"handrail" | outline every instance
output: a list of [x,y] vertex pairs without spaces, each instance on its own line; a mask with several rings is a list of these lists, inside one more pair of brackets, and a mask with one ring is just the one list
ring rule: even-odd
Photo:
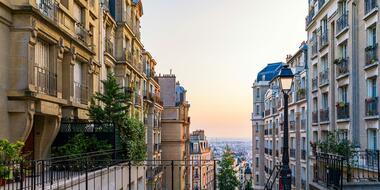
[[[267,181],[265,185],[264,190],[271,190],[275,181],[277,178],[279,173],[280,173],[282,166],[283,165],[275,165],[274,169],[271,171],[270,176]],[[273,181],[271,181],[272,177],[273,176],[274,176]]]

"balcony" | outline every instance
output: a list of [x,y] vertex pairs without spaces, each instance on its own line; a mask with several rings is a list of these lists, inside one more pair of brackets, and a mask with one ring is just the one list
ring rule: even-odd
[[106,41],[105,47],[105,51],[112,56],[114,55],[114,47],[113,43],[110,38],[107,38]]
[[292,158],[295,158],[296,156],[296,149],[292,148],[291,147],[289,151],[290,155],[288,155]]
[[57,12],[58,4],[53,0],[41,0],[39,4],[37,6],[41,13],[46,16],[50,19],[56,22],[58,21],[58,10]]
[[348,60],[348,58],[340,58],[335,60],[334,59],[334,63],[336,66],[336,76],[339,77],[349,73]]
[[377,8],[377,0],[365,0],[365,14],[368,14],[369,13],[376,8]]
[[34,66],[34,70],[35,80],[36,90],[41,93],[53,96],[56,96],[57,94],[57,74],[54,72],[49,71],[49,68],[43,68],[36,66]]
[[133,57],[131,52],[128,48],[124,48],[123,51],[122,58],[121,60],[129,62],[131,65],[132,63],[132,57]]
[[88,89],[87,85],[84,84],[79,82],[74,82],[74,102],[78,103],[85,104],[87,105],[88,101]]
[[297,101],[303,100],[306,99],[306,89],[302,88],[300,88],[299,90],[298,88],[297,95]]
[[336,104],[337,112],[337,119],[339,120],[344,119],[348,119],[350,118],[349,113],[349,103],[345,102],[340,102]]
[[306,17],[306,27],[312,22],[314,15],[315,17],[315,13],[314,6],[309,12],[309,13]]
[[319,119],[318,121],[318,112],[317,111],[313,111],[312,114],[312,122],[314,123],[318,123]]
[[329,83],[329,78],[328,74],[329,76],[328,68],[326,68],[326,70],[325,68],[323,72],[322,70],[319,74],[319,85],[321,86],[325,85]]
[[325,0],[319,0],[318,3],[318,9],[320,10],[325,3]]
[[85,25],[85,24],[81,22],[77,22],[75,25],[75,31],[78,39],[87,45],[88,45],[88,40],[89,32],[86,30]]
[[373,98],[369,98],[365,99],[365,111],[366,111],[365,113],[367,117],[376,116],[378,115],[378,97],[371,97]]
[[306,119],[301,119],[301,130],[305,130],[306,128]]
[[365,49],[366,61],[366,66],[372,65],[376,63],[377,63],[378,59],[377,54],[377,44],[374,44],[376,45],[366,47]]
[[312,88],[313,90],[317,90],[318,88],[318,76],[314,76],[312,79]]
[[319,113],[320,115],[320,122],[325,122],[329,121],[329,109],[327,108],[323,109],[321,109]]
[[337,34],[341,33],[344,29],[348,27],[348,11],[345,12],[337,19],[336,24],[337,22],[336,29]]
[[306,150],[301,150],[301,158],[302,160],[306,160]]
[[319,48],[321,49],[328,45],[328,33],[329,32],[325,31],[320,35],[319,40],[320,47]]

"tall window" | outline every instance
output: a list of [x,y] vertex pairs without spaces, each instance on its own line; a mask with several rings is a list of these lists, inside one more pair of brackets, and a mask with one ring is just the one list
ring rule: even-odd
[[342,102],[347,103],[348,100],[347,95],[348,94],[347,91],[347,86],[341,86],[338,91],[339,93],[339,101]]
[[260,88],[257,88],[256,93],[256,97],[259,98],[260,98]]
[[259,130],[259,125],[257,121],[256,123],[256,132],[260,131]]
[[367,29],[367,45],[370,46],[375,46],[377,42],[376,35],[376,25],[373,26]]
[[295,114],[294,110],[291,110],[290,113],[290,121],[295,121]]
[[322,96],[322,108],[323,110],[327,110],[328,108],[328,93],[323,93]]
[[51,45],[39,39],[36,44],[35,47],[35,56],[34,75],[34,79],[37,90],[43,93],[49,94],[52,95],[56,95],[56,77],[55,66],[53,61],[51,61],[50,46]]
[[306,119],[306,114],[305,107],[302,107],[301,110],[301,118],[302,120]]
[[368,132],[368,149],[373,150],[377,150],[377,133],[375,129],[368,129],[367,134]]
[[344,1],[340,1],[338,5],[339,7],[339,11],[341,14],[345,14],[346,13],[348,9],[347,8],[347,4],[346,0],[342,0]]
[[347,58],[347,43],[345,42],[339,45],[339,47],[340,57],[343,58]]
[[[321,19],[320,23],[321,21],[320,25],[321,23],[321,32],[322,36],[326,34],[327,34],[328,25],[327,16],[325,17],[322,19]],[[327,35],[326,36],[327,38]]]
[[328,57],[329,56],[325,55],[321,58],[321,70],[323,71],[327,71],[328,69]]
[[260,106],[258,105],[256,105],[256,115],[260,115]]
[[376,83],[377,78],[375,77],[367,79],[367,96],[371,98],[377,97],[377,81]]
[[77,61],[76,61],[74,65],[74,101],[78,103],[82,102],[81,101],[82,95],[83,83],[82,78],[83,80],[83,64],[81,62]]
[[318,111],[318,99],[317,98],[313,98],[313,111],[316,111],[314,112]]

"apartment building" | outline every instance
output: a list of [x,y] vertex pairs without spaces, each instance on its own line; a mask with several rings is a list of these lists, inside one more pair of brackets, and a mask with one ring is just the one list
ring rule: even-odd
[[281,69],[284,63],[280,62],[269,64],[262,70],[258,73],[254,83],[252,87],[253,93],[253,111],[251,121],[252,119],[252,148],[253,162],[252,171],[254,177],[253,182],[255,188],[263,188],[266,181],[264,172],[265,170],[264,165],[265,161],[264,152],[264,116],[264,106],[265,95],[267,91],[270,87],[270,82],[274,77],[277,72]]
[[212,161],[213,157],[212,152],[205,134],[204,130],[196,130],[191,133],[190,138],[190,161],[192,166],[191,168],[190,189],[195,190],[202,190],[204,189],[209,190],[213,190],[214,186],[213,181],[214,177],[214,162]]
[[91,1],[80,0],[76,1],[67,1],[62,0],[58,2],[46,0],[11,0],[4,0],[0,2],[1,18],[0,26],[1,30],[1,52],[0,81],[1,85],[0,90],[0,112],[0,138],[5,138],[11,141],[22,140],[26,142],[25,152],[31,152],[31,158],[38,159],[44,158],[48,155],[50,147],[60,127],[61,118],[72,118],[87,119],[87,108],[92,94],[100,88],[97,81],[100,72],[99,49],[97,43],[99,36],[98,30],[99,26],[98,16],[99,12],[99,5]]
[[306,18],[306,29],[308,36],[308,43],[311,50],[308,54],[310,65],[311,80],[308,81],[311,89],[309,94],[312,112],[309,113],[312,119],[311,132],[311,141],[315,142],[326,138],[328,132],[333,131],[339,131],[341,138],[347,138],[353,142],[355,146],[362,150],[368,149],[373,150],[378,149],[379,141],[378,135],[379,123],[379,105],[378,101],[379,87],[379,73],[377,40],[379,32],[378,11],[378,0],[352,1],[340,0],[342,1],[332,0],[328,1],[322,0],[309,1],[309,13]]
[[[172,74],[165,74],[157,77],[161,90],[161,98],[163,102],[163,109],[161,117],[161,138],[162,160],[175,160],[170,163],[163,163],[167,166],[165,171],[164,182],[166,189],[171,190],[181,190],[190,188],[190,176],[189,165],[190,151],[189,147],[190,143],[190,136],[189,132],[190,122],[190,118],[188,114],[190,105],[186,98],[186,90],[176,80],[176,76]],[[169,171],[171,167],[173,171]]]

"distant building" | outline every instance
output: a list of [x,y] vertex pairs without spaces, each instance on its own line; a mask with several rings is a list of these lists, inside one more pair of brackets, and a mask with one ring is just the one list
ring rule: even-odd
[[192,166],[191,177],[190,189],[195,190],[205,190],[203,189],[211,190],[213,189],[214,169],[213,155],[210,147],[203,130],[198,130],[193,132],[190,136],[190,161]]
[[[160,75],[157,77],[161,90],[161,98],[163,102],[164,109],[162,113],[161,122],[161,128],[162,160],[175,160],[171,163],[164,163],[164,165],[169,165],[166,169],[165,186],[168,190],[182,190],[190,188],[190,183],[189,160],[190,156],[189,141],[190,143],[189,134],[190,118],[188,115],[190,105],[186,100],[186,90],[176,80],[175,75],[170,74],[168,75]],[[170,165],[174,164],[174,168],[173,174],[170,170]],[[172,182],[173,184],[173,189],[172,188]]]

